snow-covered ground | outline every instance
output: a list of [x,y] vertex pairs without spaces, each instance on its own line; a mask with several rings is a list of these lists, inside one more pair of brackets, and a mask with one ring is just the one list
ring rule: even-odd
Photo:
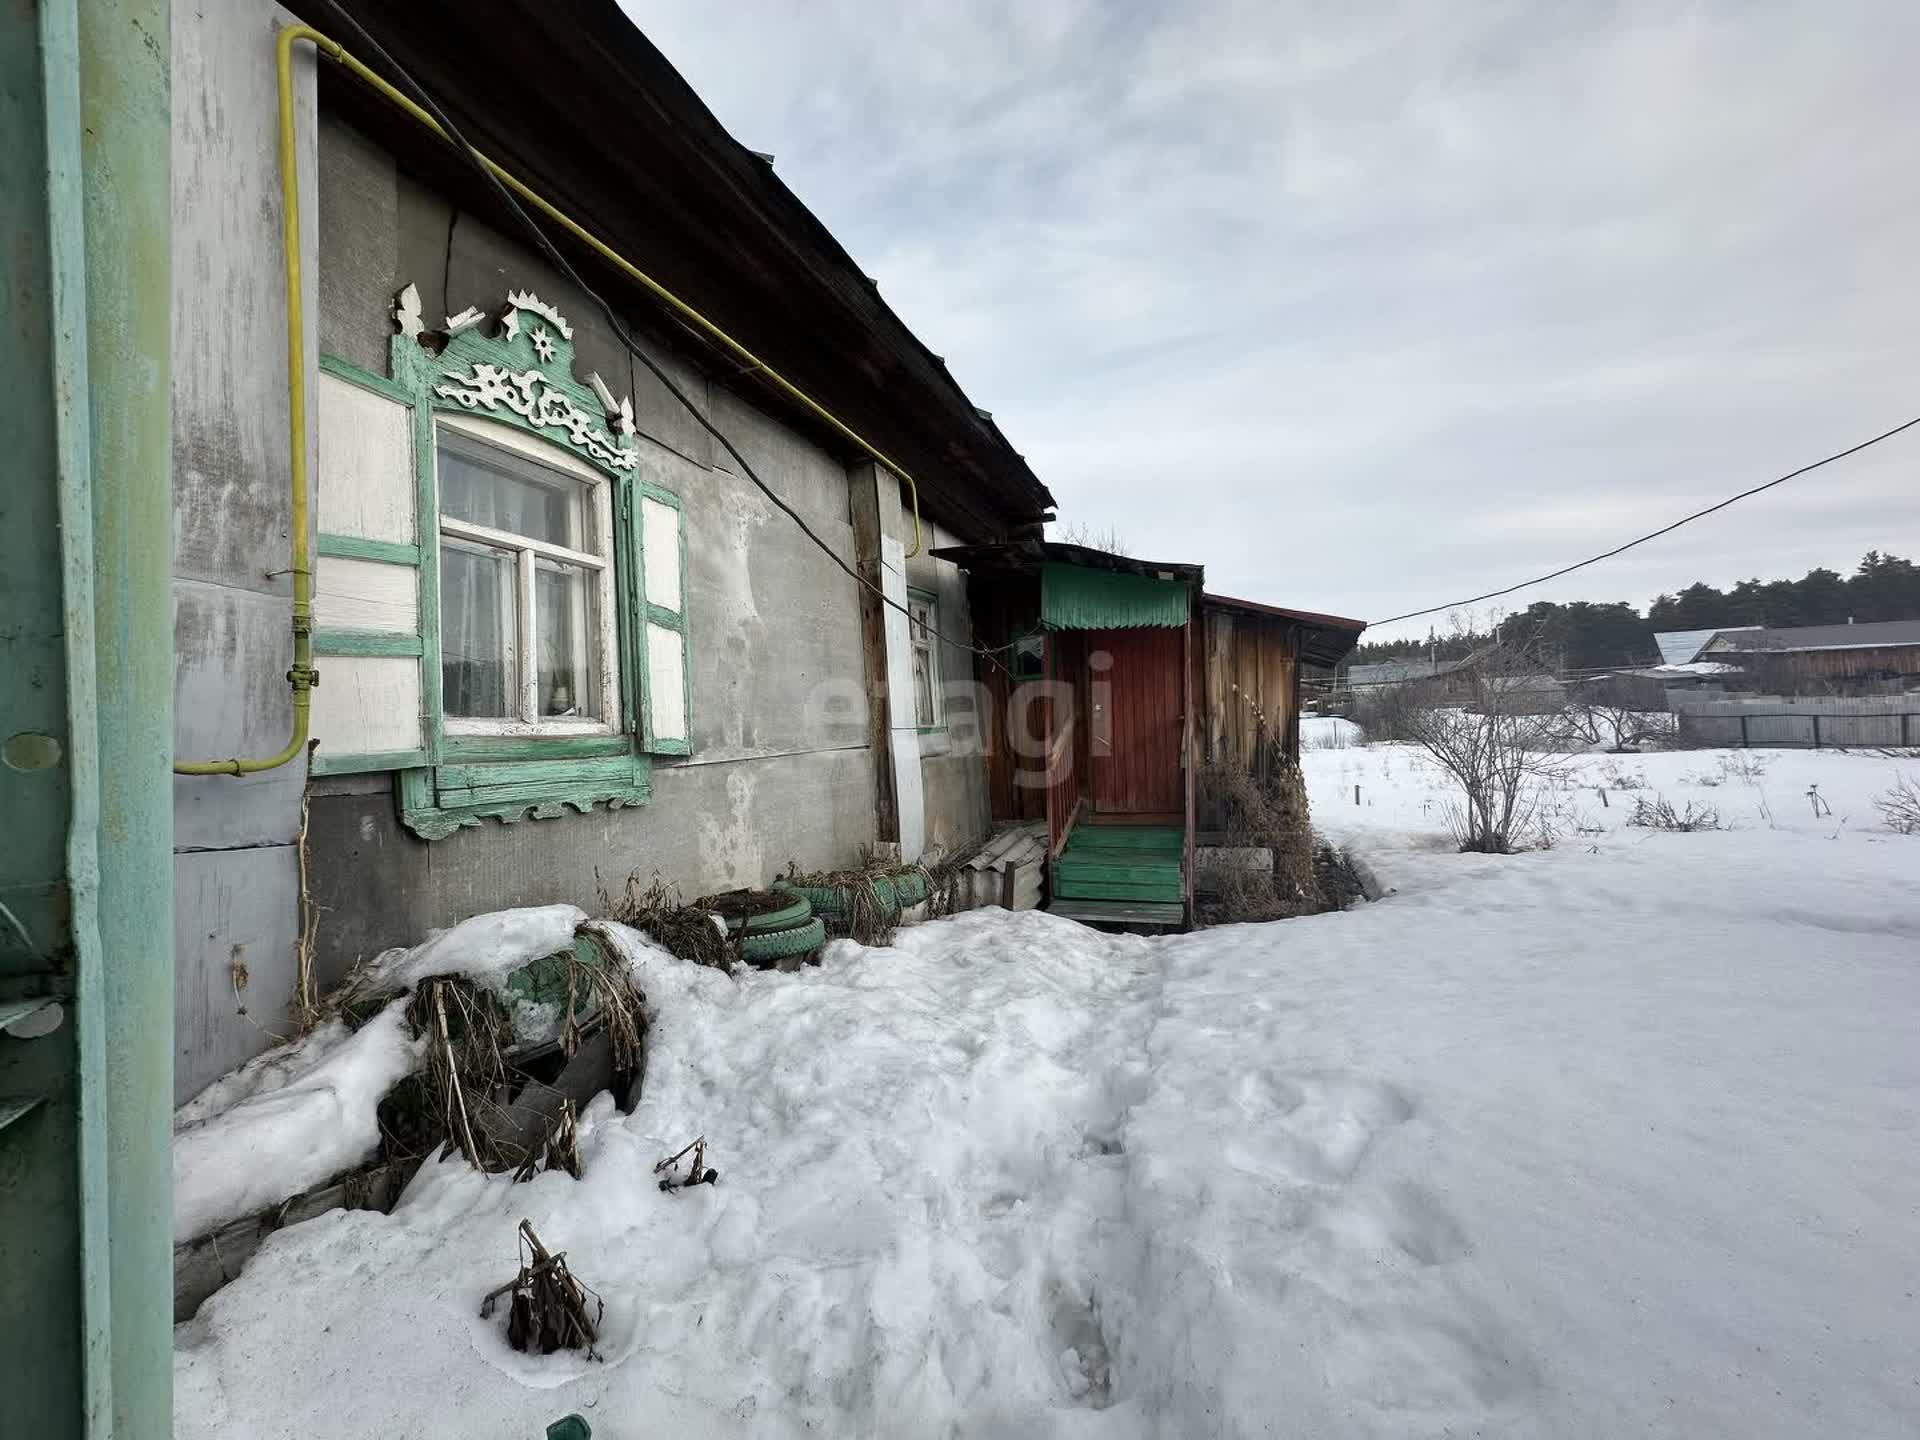
[[[1352,912],[1154,941],[1104,936],[1037,913],[980,912],[903,931],[893,949],[834,946],[818,971],[728,977],[633,947],[655,1021],[644,1098],[630,1118],[598,1101],[583,1126],[584,1179],[551,1173],[519,1187],[450,1162],[425,1169],[394,1214],[335,1213],[276,1234],[177,1337],[177,1436],[534,1436],[559,1413],[581,1411],[600,1440],[645,1436],[1909,1436],[1920,1424],[1920,838],[1889,835],[1867,803],[1901,764],[1833,754],[1673,755],[1580,758],[1555,849],[1506,858],[1453,854],[1426,770],[1402,749],[1310,751],[1310,791],[1321,826],[1359,849],[1391,895]],[[515,1355],[477,1304],[512,1272],[521,1216],[607,1300],[603,1359]],[[1716,805],[1731,831],[1671,835],[1622,827],[1639,774],[1651,793]],[[663,1195],[651,1166],[703,1133],[719,1185]]]

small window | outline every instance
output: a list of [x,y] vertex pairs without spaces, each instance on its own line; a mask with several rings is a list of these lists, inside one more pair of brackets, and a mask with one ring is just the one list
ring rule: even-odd
[[608,733],[619,729],[613,533],[609,485],[595,471],[550,446],[489,426],[484,440],[470,424],[444,420],[437,429],[439,505],[442,698],[449,732],[473,734]]
[[909,631],[917,725],[923,730],[936,728],[941,724],[939,675],[936,649],[938,624],[937,602],[932,595],[910,590],[908,601]]

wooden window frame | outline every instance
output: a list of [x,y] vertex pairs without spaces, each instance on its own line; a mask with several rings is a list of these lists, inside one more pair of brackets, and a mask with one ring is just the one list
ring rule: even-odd
[[[914,688],[917,731],[922,735],[945,734],[949,728],[942,682],[939,629],[939,596],[934,592],[911,586],[907,588],[908,610],[909,662],[912,666],[923,652],[926,656],[931,717],[926,723],[920,722],[918,710],[918,675],[909,676]],[[927,618],[924,624],[915,621],[913,611],[917,603],[926,606]],[[924,632],[924,640],[915,634],[917,630]]]
[[[315,648],[321,653],[377,653],[420,657],[424,744],[416,750],[360,755],[316,755],[316,774],[394,771],[402,820],[417,834],[431,841],[491,819],[507,822],[646,803],[651,797],[653,756],[691,754],[693,727],[685,513],[680,497],[643,473],[650,464],[632,430],[630,401],[615,402],[596,376],[590,389],[573,377],[571,331],[551,308],[522,291],[510,295],[498,338],[483,337],[475,324],[451,330],[437,355],[405,327],[409,288],[395,311],[403,329],[390,342],[390,379],[324,354],[323,371],[411,408],[417,544],[403,545],[320,534],[318,552],[413,566],[418,574],[418,635],[338,637],[341,647],[381,644],[379,651]],[[607,538],[605,557],[508,536],[518,549],[569,561],[599,560],[608,578],[601,608],[603,719],[490,720],[445,715],[442,691],[439,556],[441,534],[490,542],[486,528],[442,518],[438,502],[438,436],[442,426],[593,484]],[[674,512],[677,605],[649,596],[645,572],[647,500]],[[660,734],[647,648],[650,631],[678,635],[679,667],[675,733]],[[462,367],[522,386],[478,397]]]

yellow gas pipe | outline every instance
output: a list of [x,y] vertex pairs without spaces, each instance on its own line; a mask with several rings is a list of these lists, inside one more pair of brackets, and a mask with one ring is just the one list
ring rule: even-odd
[[[287,293],[289,443],[292,492],[291,500],[294,663],[288,674],[293,700],[293,732],[284,749],[270,757],[174,763],[174,773],[241,775],[274,769],[291,762],[308,743],[311,691],[318,677],[312,666],[312,567],[308,532],[304,318],[301,282],[299,206],[291,56],[295,43],[312,42],[319,54],[336,63],[442,139],[452,143],[434,118],[332,39],[312,27],[297,25],[280,30],[276,48],[278,107],[278,162],[282,195],[284,269]],[[908,557],[920,555],[923,545],[917,483],[907,471],[706,316],[638,268],[496,162],[476,151],[479,161],[514,192],[727,350],[908,485],[912,501],[914,540]]]

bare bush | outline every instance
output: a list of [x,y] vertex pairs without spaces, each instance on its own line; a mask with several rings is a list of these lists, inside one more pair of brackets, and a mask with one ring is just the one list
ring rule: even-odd
[[1683,810],[1678,810],[1662,796],[1648,797],[1638,796],[1626,822],[1629,826],[1678,833],[1689,833],[1723,829],[1716,809],[1688,801]]
[[1497,643],[1484,648],[1439,681],[1394,688],[1379,701],[1388,731],[1421,747],[1460,786],[1461,797],[1448,807],[1448,820],[1461,850],[1509,854],[1532,823],[1540,789],[1564,771],[1567,759],[1558,751],[1566,717],[1560,707],[1543,702],[1542,668],[1523,648]]
[[1903,835],[1920,835],[1920,785],[1911,778],[1903,775],[1886,791],[1875,797],[1873,802],[1890,830]]

